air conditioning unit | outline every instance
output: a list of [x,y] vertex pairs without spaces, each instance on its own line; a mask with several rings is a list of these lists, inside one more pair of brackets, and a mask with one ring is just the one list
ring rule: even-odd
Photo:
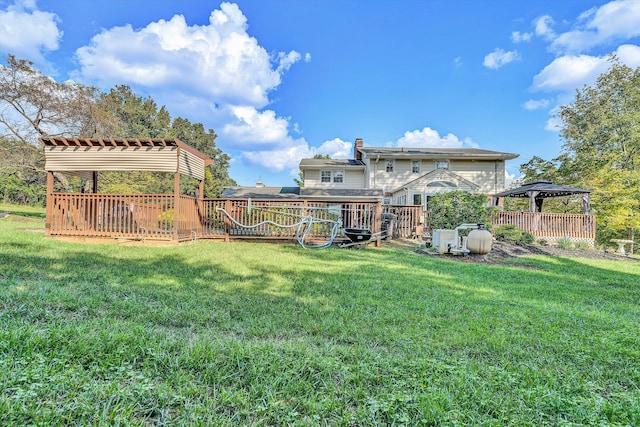
[[432,233],[432,247],[436,248],[439,253],[448,253],[450,247],[457,247],[458,243],[456,238],[456,234],[455,230],[445,229],[435,229]]

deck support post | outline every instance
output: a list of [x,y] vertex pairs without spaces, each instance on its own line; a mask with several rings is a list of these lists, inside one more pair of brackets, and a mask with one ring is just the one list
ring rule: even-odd
[[50,236],[51,232],[53,217],[53,198],[54,180],[53,171],[47,171],[46,192],[46,209],[45,232],[45,236]]
[[180,174],[177,170],[174,175],[174,207],[173,230],[173,240],[178,240],[178,234],[180,203]]
[[[374,228],[375,232],[381,232],[382,230],[382,213],[383,211],[382,204],[379,200],[375,206],[375,219],[376,223]],[[381,247],[382,245],[382,237],[375,242],[375,246],[377,247]]]

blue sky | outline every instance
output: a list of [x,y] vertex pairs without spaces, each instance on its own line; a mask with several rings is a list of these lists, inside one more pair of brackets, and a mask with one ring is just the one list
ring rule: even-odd
[[627,66],[640,67],[640,0],[541,0],[531,1],[493,0],[389,1],[241,0],[234,2],[195,0],[0,0],[0,53],[32,60],[38,69],[60,81],[71,79],[107,90],[117,84],[129,84],[139,95],[148,95],[169,110],[173,117],[182,116],[216,130],[218,146],[233,157],[230,174],[240,185],[254,185],[259,178],[268,186],[293,185],[300,159],[326,153],[335,158],[351,158],[354,138],[363,138],[365,146],[470,147],[517,153],[521,156],[507,163],[507,174],[517,177],[519,166],[537,155],[550,160],[560,154],[562,144],[553,115],[559,106],[572,101],[576,91],[608,69],[607,56],[614,52]]

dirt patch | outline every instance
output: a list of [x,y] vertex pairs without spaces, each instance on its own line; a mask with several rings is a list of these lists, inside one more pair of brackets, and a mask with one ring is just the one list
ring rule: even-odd
[[544,255],[556,257],[598,259],[616,261],[640,262],[639,258],[594,250],[565,249],[555,246],[527,245],[517,245],[504,242],[494,241],[490,253],[486,255],[480,256],[471,255],[467,256],[451,255],[443,255],[435,254],[426,248],[420,247],[415,251],[419,253],[437,256],[442,256],[462,262],[471,262],[495,264],[501,264],[510,259],[535,255]]

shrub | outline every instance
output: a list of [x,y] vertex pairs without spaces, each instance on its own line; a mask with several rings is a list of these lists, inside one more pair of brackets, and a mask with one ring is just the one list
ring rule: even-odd
[[590,247],[588,243],[583,241],[578,241],[580,242],[576,242],[574,246],[576,250],[589,250],[590,248]]
[[495,240],[521,245],[534,243],[535,238],[532,234],[521,229],[514,225],[510,224],[506,224],[497,227],[494,232]]
[[566,238],[562,238],[557,241],[558,248],[559,247],[563,249],[570,249],[574,246],[573,245],[570,239]]
[[491,215],[494,210],[486,206],[487,198],[483,195],[473,194],[460,190],[457,190],[449,192],[435,195],[430,198],[428,205],[430,212],[430,225],[432,229],[453,229],[462,224],[467,223],[483,223],[487,225],[491,224]]

